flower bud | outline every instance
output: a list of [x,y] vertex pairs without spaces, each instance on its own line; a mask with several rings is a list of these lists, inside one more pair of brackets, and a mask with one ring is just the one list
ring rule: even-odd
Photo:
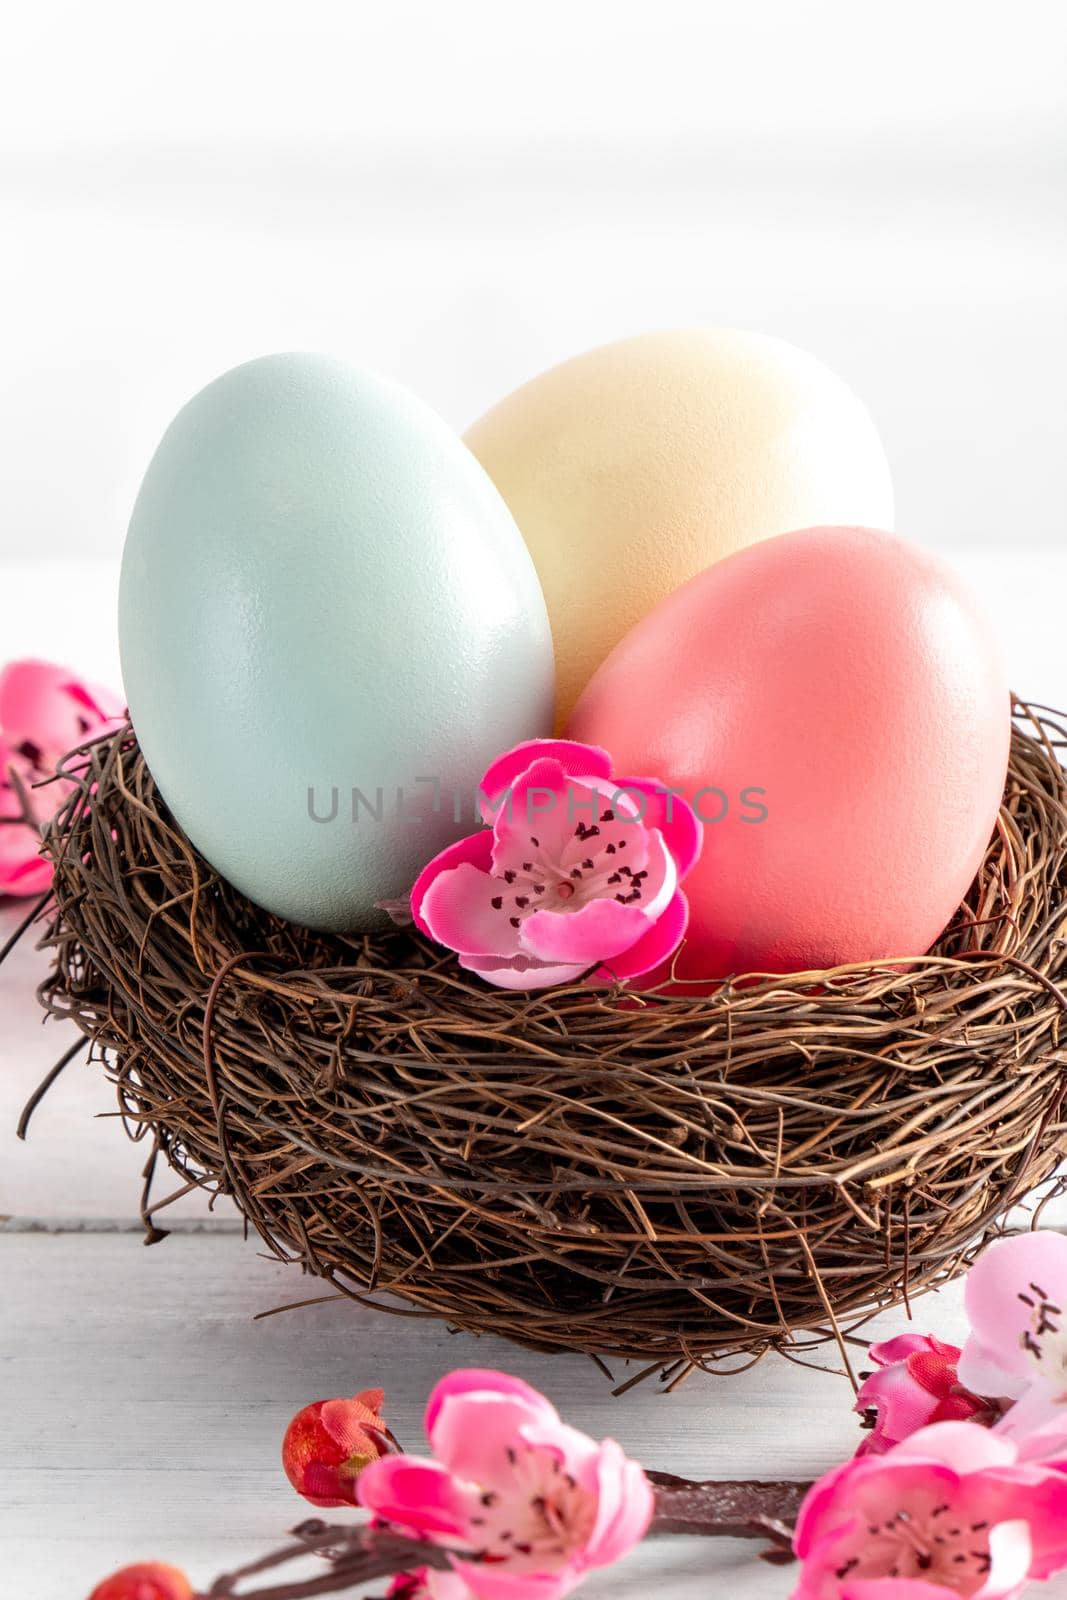
[[350,1399],[319,1400],[305,1407],[289,1423],[282,1446],[282,1461],[287,1477],[297,1492],[318,1508],[356,1504],[355,1482],[365,1466],[399,1448],[380,1414],[384,1398],[382,1389],[363,1391]]
[[106,1578],[92,1592],[88,1600],[193,1600],[193,1591],[184,1574],[174,1567],[156,1562],[129,1565]]

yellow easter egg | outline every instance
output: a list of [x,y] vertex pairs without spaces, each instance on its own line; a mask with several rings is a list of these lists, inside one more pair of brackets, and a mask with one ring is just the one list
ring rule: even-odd
[[544,372],[502,400],[470,428],[465,439],[502,494],[527,542],[544,589],[555,643],[560,727],[595,670],[632,626],[681,584],[734,550],[783,532],[818,525],[860,525],[892,529],[893,495],[886,456],[868,411],[844,382],[814,357],[782,340],[743,331],[707,329],[646,334],[595,349]]

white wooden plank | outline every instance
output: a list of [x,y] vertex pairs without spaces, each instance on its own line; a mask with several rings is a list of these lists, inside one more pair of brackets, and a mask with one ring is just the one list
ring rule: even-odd
[[[602,1376],[581,1357],[543,1357],[496,1340],[450,1335],[440,1324],[392,1318],[339,1301],[255,1322],[255,1314],[299,1295],[308,1283],[234,1237],[174,1237],[146,1252],[133,1236],[0,1236],[0,1272],[6,1288],[0,1359],[0,1413],[4,1418],[6,1470],[0,1479],[1,1591],[15,1600],[78,1600],[105,1571],[133,1559],[171,1559],[202,1585],[220,1570],[269,1549],[304,1512],[277,1465],[281,1435],[291,1414],[309,1400],[381,1383],[387,1391],[390,1421],[408,1448],[420,1447],[422,1406],[431,1385],[446,1371],[463,1364],[495,1365],[519,1374],[548,1392],[569,1420],[597,1436],[614,1436],[648,1465],[698,1476],[813,1476],[850,1452],[858,1439],[847,1381],[773,1359],[737,1378],[695,1376],[671,1397],[649,1383],[614,1401]],[[645,1600],[653,1588],[667,1600],[704,1600],[717,1593],[735,1600],[786,1600],[791,1575],[760,1564],[751,1545],[737,1541],[674,1540],[648,1546],[583,1590],[593,1600]],[[958,1288],[922,1301],[917,1323],[952,1339],[963,1330]],[[1046,1590],[1049,1600],[1067,1600],[1066,1581]],[[904,1327],[899,1313],[883,1320],[882,1331]]]

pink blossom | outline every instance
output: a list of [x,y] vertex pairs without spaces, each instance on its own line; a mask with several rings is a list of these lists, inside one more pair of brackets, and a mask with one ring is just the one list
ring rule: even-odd
[[964,1347],[959,1364],[960,1376],[969,1385],[1014,1402],[996,1427],[997,1433],[1015,1440],[1023,1457],[1067,1464],[1067,1237],[1044,1229],[1005,1238],[988,1246],[971,1267],[966,1281],[965,1305],[972,1332]]
[[988,1415],[988,1403],[959,1384],[956,1365],[961,1353],[958,1348],[927,1335],[907,1334],[869,1346],[869,1355],[877,1369],[868,1376],[857,1393],[855,1410],[862,1415],[874,1413],[874,1427],[858,1448],[857,1455],[882,1454],[918,1430],[938,1421],[965,1420]]
[[424,1567],[413,1572],[397,1574],[393,1579],[387,1592],[388,1600],[474,1600],[471,1590],[458,1574],[429,1569]]
[[[563,1423],[548,1400],[520,1380],[497,1372],[472,1369],[456,1371],[439,1383],[430,1397],[425,1422],[434,1460],[391,1456],[365,1466],[357,1484],[358,1501],[382,1520],[453,1551],[478,1554],[477,1562],[452,1555],[453,1570],[477,1600],[560,1600],[592,1569],[616,1562],[644,1536],[653,1513],[653,1492],[643,1471],[612,1441],[596,1442]],[[429,1578],[433,1600],[461,1600],[461,1596],[434,1592],[435,1575]]]
[[46,792],[32,790],[39,774],[32,764],[0,737],[0,895],[39,895],[47,889],[51,879],[51,867],[39,857],[39,835],[26,819],[27,806],[37,825],[47,820],[56,796],[45,799]]
[[609,755],[599,748],[567,741],[537,740],[516,747],[493,763],[481,782],[481,813],[488,827],[441,852],[421,873],[410,895],[414,923],[431,938],[457,952],[461,965],[496,985],[514,989],[534,989],[574,982],[589,973],[600,983],[633,978],[662,964],[679,945],[688,921],[688,905],[678,885],[700,855],[701,827],[688,803],[650,778],[614,778]]
[[123,716],[122,703],[108,691],[77,679],[67,668],[39,660],[19,660],[0,671],[0,895],[38,895],[48,888],[52,873],[48,863],[40,859],[38,830],[67,796],[72,786],[64,779],[40,789],[33,786],[55,775],[59,761],[74,747]]
[[987,1600],[1014,1600],[1029,1578],[1044,1579],[1067,1564],[1067,1477],[1041,1465],[1020,1462],[1015,1443],[966,1422],[942,1422],[919,1431],[886,1455],[857,1458],[824,1476],[807,1495],[797,1525],[794,1548],[804,1567],[792,1600],[957,1600],[960,1595]]

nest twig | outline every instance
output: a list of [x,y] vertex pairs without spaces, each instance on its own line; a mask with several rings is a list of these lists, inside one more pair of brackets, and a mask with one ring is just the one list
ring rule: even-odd
[[[636,1359],[677,1378],[693,1366],[835,1336],[844,1353],[849,1321],[952,1276],[1011,1206],[1052,1175],[1066,1152],[1067,779],[1057,756],[1067,738],[1054,713],[1017,704],[1009,777],[998,827],[968,899],[936,949],[924,959],[733,981],[710,999],[673,988],[639,996],[580,987],[522,996],[467,979],[454,960],[409,931],[349,939],[302,930],[259,910],[211,871],[167,813],[129,729],[82,748],[67,764],[79,783],[46,837],[55,865],[55,902],[44,934],[55,964],[40,993],[47,1010],[76,1021],[114,1077],[130,1133],[150,1138],[185,1182],[228,1193],[272,1248],[345,1293],[541,1347]],[[159,1208],[144,1200],[145,1220],[160,1238]]]

